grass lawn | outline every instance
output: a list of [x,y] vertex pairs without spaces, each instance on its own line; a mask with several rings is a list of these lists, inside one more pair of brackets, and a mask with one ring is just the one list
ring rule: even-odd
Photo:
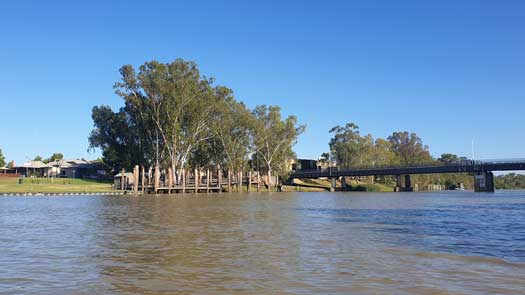
[[22,184],[19,184],[19,178],[5,177],[6,178],[0,177],[0,193],[24,193],[28,192],[35,193],[59,193],[96,192],[109,192],[113,190],[112,186],[112,182],[82,179],[60,178],[22,178]]

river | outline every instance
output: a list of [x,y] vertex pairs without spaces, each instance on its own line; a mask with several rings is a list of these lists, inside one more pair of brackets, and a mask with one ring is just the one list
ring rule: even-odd
[[445,192],[441,193],[267,193],[184,196],[106,196],[0,197],[0,294],[331,294],[525,294],[525,192],[499,192],[495,194],[478,194],[470,192]]

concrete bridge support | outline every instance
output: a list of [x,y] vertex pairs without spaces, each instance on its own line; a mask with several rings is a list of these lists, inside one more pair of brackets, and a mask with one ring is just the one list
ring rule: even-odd
[[405,191],[405,192],[409,191],[413,191],[412,183],[411,182],[411,177],[409,174],[405,174],[407,175],[404,175],[404,184],[403,181],[403,175],[396,175],[396,186],[395,191],[399,192],[401,191]]
[[411,176],[408,174],[406,174],[405,177],[405,182],[404,191],[413,191],[413,189],[411,181]]
[[479,173],[474,174],[474,188],[475,192],[493,192],[495,191],[494,186],[494,177],[492,172],[483,172]]
[[335,192],[336,188],[336,178],[331,178],[330,181],[330,192]]

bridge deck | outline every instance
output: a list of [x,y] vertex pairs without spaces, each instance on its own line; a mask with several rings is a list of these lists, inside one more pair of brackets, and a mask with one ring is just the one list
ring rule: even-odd
[[337,169],[318,171],[296,171],[289,176],[292,178],[313,178],[330,177],[353,176],[391,175],[418,174],[456,173],[477,173],[493,171],[510,171],[525,170],[525,160],[521,160],[519,161],[506,162],[504,161],[482,162],[475,162],[471,164],[453,164],[438,166],[404,167],[375,168],[357,169],[353,169],[335,170]]

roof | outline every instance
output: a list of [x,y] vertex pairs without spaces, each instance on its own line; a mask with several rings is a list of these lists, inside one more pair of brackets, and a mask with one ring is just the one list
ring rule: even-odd
[[68,168],[75,165],[88,164],[89,162],[84,160],[74,159],[60,159],[62,160],[57,160],[49,163],[49,165],[55,167]]
[[47,168],[51,167],[50,165],[46,164],[41,161],[31,161],[25,163],[21,166],[16,166],[16,168],[35,168],[33,169]]
[[[124,176],[129,178],[133,177],[133,173],[129,172],[126,172],[125,171]],[[115,175],[114,178],[120,178],[122,175],[122,173],[119,173]]]

